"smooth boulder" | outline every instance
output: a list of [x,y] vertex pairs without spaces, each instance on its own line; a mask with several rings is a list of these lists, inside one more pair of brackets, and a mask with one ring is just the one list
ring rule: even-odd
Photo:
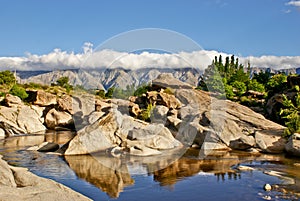
[[289,137],[288,142],[285,146],[285,149],[287,153],[293,156],[295,156],[300,157],[300,134],[296,133],[293,134],[293,135]]

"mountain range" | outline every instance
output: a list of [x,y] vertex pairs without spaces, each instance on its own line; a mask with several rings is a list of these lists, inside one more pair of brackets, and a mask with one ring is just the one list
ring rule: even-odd
[[[159,74],[164,73],[170,73],[176,78],[193,86],[198,86],[200,80],[203,73],[200,69],[192,68],[186,67],[188,68],[145,68],[134,70],[130,70],[122,68],[117,68],[111,69],[107,68],[91,69],[68,69],[64,70],[44,71],[17,71],[17,78],[19,82],[23,84],[32,82],[35,83],[50,85],[51,83],[55,83],[58,78],[65,76],[69,78],[69,84],[74,86],[78,85],[82,86],[87,89],[102,89],[106,90],[111,87],[116,87],[124,89],[128,86],[138,86],[144,83],[148,83],[155,79]],[[262,68],[256,67],[251,69],[251,75],[258,73],[262,71],[268,71],[274,73],[282,72],[286,74],[300,74],[300,68],[284,69],[276,70],[268,68]]]

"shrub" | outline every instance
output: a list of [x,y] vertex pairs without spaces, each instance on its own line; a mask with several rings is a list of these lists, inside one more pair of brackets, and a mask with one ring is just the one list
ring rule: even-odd
[[283,100],[284,109],[281,109],[280,114],[285,120],[285,124],[287,127],[287,128],[284,133],[284,136],[288,137],[289,136],[296,132],[300,132],[300,114],[299,116],[300,108],[300,93],[298,93],[296,94],[294,102],[291,100],[289,100],[283,93],[284,102]]
[[0,85],[11,85],[15,83],[16,81],[15,77],[13,73],[7,70],[5,71],[1,71],[0,74]]
[[248,86],[248,90],[251,90],[261,92],[265,92],[265,88],[263,84],[259,83],[256,79],[253,79],[249,82]]
[[164,93],[171,94],[169,95],[174,95],[174,90],[168,87],[165,89],[164,88]]
[[22,87],[18,85],[13,85],[13,87],[11,88],[9,93],[15,96],[17,96],[23,100],[27,98],[28,96],[28,94],[27,94],[25,89]]
[[232,87],[236,89],[237,90],[236,94],[239,96],[240,96],[245,93],[247,88],[245,84],[245,83],[239,81],[235,81],[232,83]]
[[146,91],[149,91],[150,87],[149,85],[148,85],[142,85],[138,87],[134,92],[134,96],[138,96],[139,97],[148,92]]
[[139,115],[139,116],[138,118],[144,121],[150,121],[151,116],[153,113],[154,106],[152,104],[148,104],[146,109],[143,109]]

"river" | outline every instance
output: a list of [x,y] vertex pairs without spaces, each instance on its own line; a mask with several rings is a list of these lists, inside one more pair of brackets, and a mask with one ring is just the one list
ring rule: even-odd
[[[120,156],[113,157],[107,153],[79,156],[62,156],[34,151],[27,151],[28,147],[39,144],[45,141],[55,142],[61,145],[66,143],[74,134],[65,130],[60,132],[50,132],[44,135],[27,135],[0,139],[0,154],[12,165],[26,167],[32,172],[40,176],[52,179],[65,185],[95,200],[126,200],[135,201],[162,200],[166,201],[183,200],[253,200],[299,200],[300,186],[300,159],[287,157],[283,155],[252,154],[244,152],[214,152],[204,158],[199,158],[199,149],[188,149],[183,152],[169,153],[156,157],[142,157]],[[266,191],[262,188],[267,182],[273,186],[273,191]],[[243,171],[237,169],[241,165],[253,168],[253,170]]]

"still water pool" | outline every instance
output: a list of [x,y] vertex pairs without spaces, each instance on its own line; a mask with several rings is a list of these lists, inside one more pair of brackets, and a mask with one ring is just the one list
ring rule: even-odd
[[[166,201],[187,200],[272,200],[298,200],[298,194],[300,190],[300,160],[286,157],[282,155],[274,155],[252,154],[240,152],[215,152],[204,158],[199,159],[199,149],[188,149],[179,156],[172,153],[167,154],[162,157],[133,157],[127,156],[113,157],[106,153],[81,156],[62,156],[25,150],[29,147],[46,141],[64,144],[74,135],[69,132],[59,132],[42,135],[31,135],[7,138],[0,141],[0,153],[11,165],[26,167],[32,172],[40,176],[55,180],[81,193],[94,200],[106,200],[143,201],[162,200]],[[264,191],[263,187],[266,182],[277,187],[277,189],[269,192]],[[251,171],[240,171],[236,169],[241,164],[255,169]],[[281,174],[278,176],[272,176],[265,173],[271,171]]]

